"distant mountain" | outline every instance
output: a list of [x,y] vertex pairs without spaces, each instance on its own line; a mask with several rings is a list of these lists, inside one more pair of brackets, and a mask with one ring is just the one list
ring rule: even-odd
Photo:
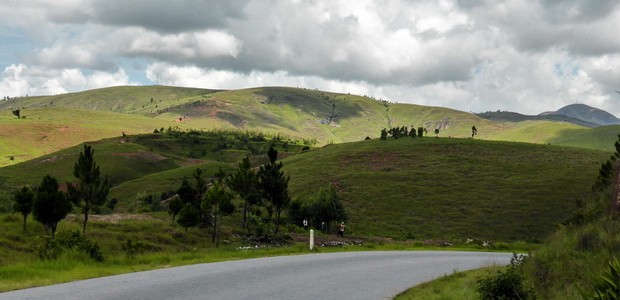
[[592,128],[601,126],[599,124],[586,121],[580,119],[559,114],[555,114],[555,112],[547,113],[543,113],[539,115],[526,115],[513,112],[503,111],[499,111],[497,112],[490,112],[480,113],[476,115],[480,117],[494,122],[512,122],[535,121],[548,121],[565,122],[575,124],[581,126],[588,127]]
[[577,119],[596,124],[603,126],[610,125],[616,125],[620,124],[620,120],[611,114],[606,111],[583,104],[571,104],[560,109],[554,112],[545,112],[540,115],[558,115],[565,116]]
[[603,110],[583,104],[572,104],[555,111],[544,112],[537,115],[525,115],[513,112],[504,111],[490,112],[486,112],[477,114],[479,117],[496,122],[519,122],[532,120],[539,121],[545,120],[548,121],[553,121],[566,122],[590,128],[611,125],[620,125],[620,120],[613,115]]

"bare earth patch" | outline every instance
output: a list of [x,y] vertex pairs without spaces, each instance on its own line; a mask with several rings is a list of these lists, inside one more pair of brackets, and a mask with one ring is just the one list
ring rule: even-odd
[[[114,224],[118,224],[120,221],[127,220],[157,220],[157,219],[145,214],[118,214],[98,215],[94,215],[90,214],[89,217],[89,221],[96,221]],[[66,218],[69,221],[74,221],[78,222],[83,220],[83,215],[68,214]]]

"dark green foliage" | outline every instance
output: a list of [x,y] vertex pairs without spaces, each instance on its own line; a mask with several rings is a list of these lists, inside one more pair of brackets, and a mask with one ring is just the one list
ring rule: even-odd
[[101,248],[98,244],[92,241],[78,231],[72,231],[70,232],[62,232],[55,238],[48,236],[42,238],[42,240],[38,246],[37,251],[39,258],[43,260],[55,260],[66,250],[74,249],[78,251],[86,254],[92,259],[98,262],[102,262],[104,258]]
[[[194,182],[194,186],[184,177],[182,181],[181,186],[177,191],[178,196],[183,204],[183,208],[179,212],[179,218],[178,222],[186,228],[200,225],[206,227],[210,222],[210,212],[202,209],[201,205],[208,187],[207,188],[207,183],[204,177],[204,170],[200,168],[197,168],[192,175]],[[186,209],[187,205],[192,206],[192,210]],[[197,221],[193,222],[194,214],[196,214]],[[185,214],[183,222],[181,219],[182,214]],[[187,218],[193,219],[191,221]]]
[[145,251],[147,246],[143,243],[138,241],[136,242],[129,238],[124,241],[126,242],[121,243],[121,250],[125,253],[127,257],[131,259],[135,258],[136,255]]
[[347,221],[348,217],[339,195],[333,185],[330,185],[326,188],[322,188],[319,192],[318,196],[315,202],[310,205],[309,213],[311,213],[311,217],[315,226],[319,227],[324,221],[326,225],[326,230],[330,229],[333,222],[342,222]]
[[200,212],[190,203],[186,203],[179,213],[179,217],[177,221],[187,232],[187,228],[197,226],[200,222]]
[[620,299],[620,263],[616,258],[608,263],[608,270],[603,271],[599,278],[597,278],[593,281],[593,285],[594,291],[590,292],[586,292],[580,289],[579,291],[583,299],[592,299],[601,300],[605,299],[614,300]]
[[504,271],[500,270],[494,275],[491,275],[478,279],[476,289],[483,300],[496,300],[525,299],[533,298],[532,292],[524,287],[524,278],[519,269],[518,268],[522,263],[524,259],[524,255],[517,256],[515,253],[509,265]]
[[172,220],[174,223],[175,218],[179,213],[183,207],[183,202],[180,197],[174,197],[169,201],[168,206],[170,214],[172,214]]
[[409,132],[409,136],[413,138],[417,137],[416,136],[416,131],[414,127],[412,126],[410,131]]
[[251,164],[248,156],[247,155],[239,165],[238,169],[226,180],[227,185],[242,198],[244,202],[243,211],[243,227],[247,229],[247,213],[250,206],[258,203],[260,199],[258,188],[259,181],[255,170],[251,169]]
[[205,201],[201,204],[204,211],[211,211],[213,215],[213,221],[212,240],[217,246],[219,241],[219,233],[221,225],[221,217],[232,214],[235,210],[235,207],[232,201],[234,194],[224,188],[223,184],[219,182],[215,182],[207,192],[205,197]]
[[13,208],[15,212],[19,212],[23,217],[23,230],[26,231],[26,222],[27,216],[31,213],[35,196],[32,190],[28,187],[25,186],[19,189],[14,192],[14,203]]
[[18,109],[16,110],[12,110],[12,112],[19,120],[20,116],[20,110]]
[[419,137],[423,137],[425,132],[425,128],[421,127],[418,127],[417,132],[417,136]]
[[260,187],[264,193],[264,196],[267,201],[267,209],[270,221],[272,219],[272,215],[275,211],[276,221],[275,234],[279,233],[280,218],[282,210],[290,203],[290,197],[288,193],[288,185],[290,177],[285,175],[281,169],[283,164],[280,162],[276,163],[277,155],[277,151],[271,146],[268,153],[270,162],[260,167],[258,174],[260,185]]
[[47,230],[51,230],[52,237],[55,235],[57,224],[71,211],[72,207],[71,203],[64,192],[58,190],[59,186],[58,181],[49,175],[46,175],[37,189],[35,195],[35,199],[33,207],[33,215],[34,219],[43,224]]
[[388,133],[386,129],[384,127],[381,131],[380,135],[380,139],[382,140],[386,140],[388,135]]
[[110,188],[110,184],[107,176],[102,179],[99,167],[94,160],[94,151],[90,145],[84,145],[84,150],[80,154],[77,161],[74,165],[73,176],[78,179],[78,183],[68,184],[68,195],[72,202],[78,207],[80,207],[84,216],[82,232],[86,235],[86,230],[89,214],[92,209],[99,209],[105,204]]

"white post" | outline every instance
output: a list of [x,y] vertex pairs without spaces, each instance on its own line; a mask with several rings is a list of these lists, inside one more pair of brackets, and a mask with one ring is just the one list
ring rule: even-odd
[[313,250],[314,246],[314,230],[312,229],[310,229],[309,246],[310,250]]

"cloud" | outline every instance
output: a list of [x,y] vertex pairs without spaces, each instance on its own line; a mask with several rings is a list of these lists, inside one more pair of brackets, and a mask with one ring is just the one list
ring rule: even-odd
[[153,0],[146,3],[139,1],[101,0],[29,1],[7,0],[0,3],[0,22],[6,29],[0,32],[20,32],[20,38],[9,37],[4,40],[17,42],[10,48],[14,58],[2,57],[4,72],[0,78],[4,93],[17,93],[85,89],[105,83],[94,78],[108,78],[111,84],[156,81],[166,84],[215,88],[239,88],[264,85],[287,85],[361,94],[390,100],[451,107],[467,111],[512,110],[524,113],[536,113],[579,102],[607,109],[616,114],[620,113],[613,90],[619,89],[620,40],[614,36],[620,25],[620,2],[612,0],[475,1],[441,0],[432,1],[378,0],[340,1],[314,0],[175,1]]
[[0,95],[3,97],[7,96],[12,97],[40,95],[51,95],[97,88],[122,85],[136,85],[137,83],[131,81],[128,77],[124,70],[120,69],[114,73],[102,72],[98,71],[87,75],[78,69],[64,69],[60,70],[35,67],[30,67],[23,64],[9,66],[5,68],[0,79]]

